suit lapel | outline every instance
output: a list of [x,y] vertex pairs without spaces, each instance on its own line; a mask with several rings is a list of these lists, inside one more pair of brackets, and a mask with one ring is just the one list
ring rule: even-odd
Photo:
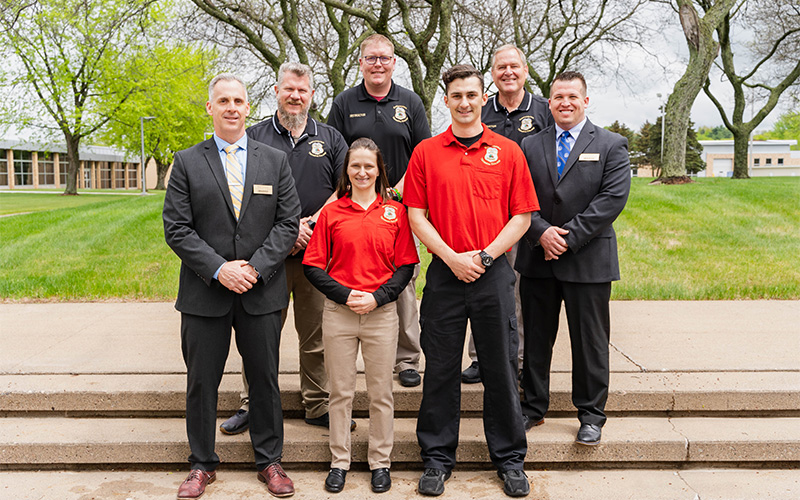
[[555,186],[558,181],[558,179],[555,140],[555,128],[551,125],[546,131],[542,132],[542,138],[545,158],[546,166],[553,184]]
[[595,127],[588,119],[580,133],[576,142],[571,150],[559,182],[565,178],[571,168],[578,160],[581,154],[594,139]]
[[251,198],[258,171],[260,151],[259,153],[258,148],[254,143],[256,141],[248,141],[247,160],[247,165],[245,175],[244,190],[239,219],[241,221]]
[[217,182],[223,197],[230,211],[231,215],[235,217],[235,213],[231,198],[230,191],[225,173],[224,165],[222,164],[219,151],[213,138],[205,142],[205,158],[214,177]]

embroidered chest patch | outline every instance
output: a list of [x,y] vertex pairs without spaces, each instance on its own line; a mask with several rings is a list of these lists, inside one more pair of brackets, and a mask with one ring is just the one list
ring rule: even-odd
[[500,162],[499,155],[500,148],[496,146],[490,146],[486,148],[484,156],[480,159],[484,164],[491,165],[496,165]]
[[407,110],[406,106],[398,105],[393,107],[395,112],[393,118],[397,122],[402,123],[408,120]]
[[314,157],[320,157],[325,156],[324,143],[323,141],[312,141],[308,144],[310,144],[311,148],[308,154]]
[[393,223],[397,221],[397,215],[396,208],[392,206],[385,206],[383,214],[381,216],[382,221]]

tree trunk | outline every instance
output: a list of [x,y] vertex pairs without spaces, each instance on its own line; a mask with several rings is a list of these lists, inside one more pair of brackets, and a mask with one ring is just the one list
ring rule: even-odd
[[64,195],[77,195],[77,181],[80,163],[79,154],[79,146],[81,137],[64,132],[67,149],[68,169],[67,181]]
[[[707,11],[704,17],[698,21],[695,27],[697,32],[696,46],[687,38],[690,55],[689,63],[684,74],[675,85],[674,89],[667,102],[665,117],[664,158],[661,179],[669,183],[687,177],[685,161],[686,143],[691,111],[694,102],[708,76],[712,64],[718,53],[719,43],[713,39],[714,32],[736,0],[717,0],[713,7]],[[679,0],[679,4],[695,10],[690,0]]]
[[733,178],[738,179],[749,179],[748,164],[748,147],[749,137],[752,130],[743,126],[739,126],[733,131],[734,137],[734,150],[733,173]]
[[154,190],[166,190],[165,181],[166,175],[170,166],[169,164],[166,164],[156,159],[157,175],[157,184]]

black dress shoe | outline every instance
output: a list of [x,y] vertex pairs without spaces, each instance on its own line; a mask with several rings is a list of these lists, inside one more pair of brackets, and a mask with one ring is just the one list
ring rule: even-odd
[[477,361],[473,361],[470,366],[461,373],[461,379],[463,383],[470,384],[477,383],[481,382],[481,378],[479,369],[479,365]]
[[576,437],[576,443],[588,446],[595,446],[601,441],[601,428],[595,424],[582,423]]
[[390,473],[388,468],[380,468],[378,469],[372,470],[371,485],[372,491],[376,493],[380,493],[388,491],[391,487],[391,482]]
[[232,435],[238,434],[246,431],[249,427],[249,412],[240,408],[233,416],[229,418],[220,425],[220,430],[223,434]]
[[438,496],[444,493],[445,486],[444,485],[445,481],[450,477],[450,472],[445,472],[444,470],[433,468],[426,468],[419,481],[418,488],[418,492],[423,495],[432,496]]
[[530,430],[534,427],[542,425],[544,422],[544,418],[538,419],[533,418],[523,414],[523,419],[524,427],[526,432]]
[[[314,418],[305,417],[304,420],[306,424],[328,428],[330,427],[330,422],[329,413],[326,413],[318,417]],[[356,427],[356,422],[353,420],[351,420],[350,432],[354,431]]]
[[413,369],[407,369],[399,372],[398,377],[401,385],[405,387],[416,387],[421,383],[421,379],[420,375],[417,370]]
[[347,471],[339,468],[332,468],[329,473],[325,481],[325,489],[330,492],[336,493],[341,492],[344,487]]

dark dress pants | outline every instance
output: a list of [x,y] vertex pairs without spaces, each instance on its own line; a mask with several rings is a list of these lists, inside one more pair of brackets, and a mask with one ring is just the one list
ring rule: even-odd
[[212,471],[219,465],[219,456],[214,452],[215,444],[218,389],[230,348],[231,328],[235,331],[237,348],[242,357],[250,388],[250,433],[257,469],[261,470],[281,458],[283,439],[282,411],[278,383],[278,372],[281,311],[263,315],[250,315],[242,307],[241,298],[237,296],[229,313],[221,317],[203,317],[182,313],[181,336],[183,356],[187,369],[186,418],[187,435],[191,451],[189,461],[193,469]]
[[435,257],[428,269],[420,313],[421,344],[426,360],[422,401],[418,418],[417,433],[424,467],[451,471],[455,465],[460,422],[461,366],[467,323],[469,319],[476,348],[484,388],[483,423],[491,460],[498,470],[523,469],[527,446],[522,419],[516,373],[518,344],[514,295],[515,274],[503,255],[474,283],[459,281],[442,260]]
[[522,412],[534,421],[543,418],[549,407],[549,387],[552,353],[557,334],[562,300],[565,306],[569,330],[572,359],[572,401],[577,409],[580,422],[603,426],[606,420],[604,410],[608,395],[609,375],[609,350],[610,328],[609,305],[611,283],[581,283],[565,282],[552,278],[537,279],[520,276],[520,283],[523,323],[525,331],[522,387],[524,395],[522,405]]

